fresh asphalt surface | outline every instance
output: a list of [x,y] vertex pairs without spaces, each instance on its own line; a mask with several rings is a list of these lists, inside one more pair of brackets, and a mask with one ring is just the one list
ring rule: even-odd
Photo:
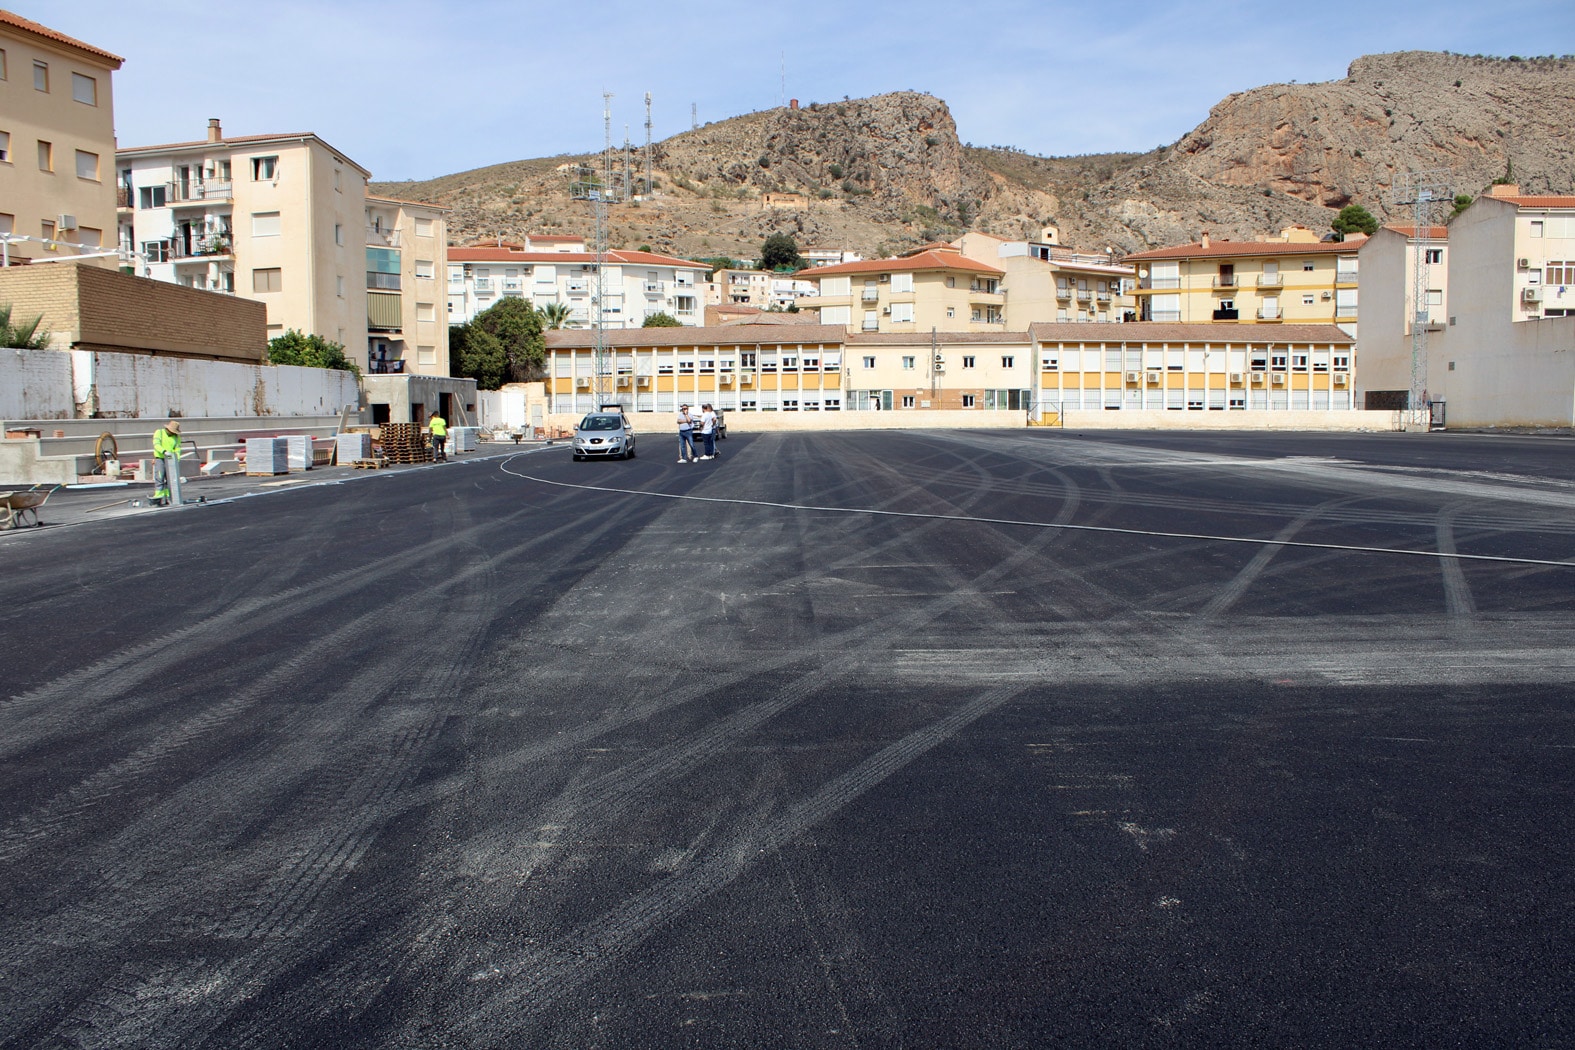
[[0,535],[0,1047],[520,1047],[1569,1046],[1575,1039],[1575,695],[1575,448],[1567,437],[1076,434],[1053,431],[748,435],[738,428],[720,461],[678,466],[671,436],[646,432],[636,461],[574,463],[563,445],[288,487],[262,497]]

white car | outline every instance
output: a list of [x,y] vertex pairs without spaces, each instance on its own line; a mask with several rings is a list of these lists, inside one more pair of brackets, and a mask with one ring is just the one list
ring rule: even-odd
[[576,461],[592,458],[633,458],[636,454],[636,439],[632,427],[626,417],[620,412],[592,412],[583,417],[576,427],[572,443],[573,456]]

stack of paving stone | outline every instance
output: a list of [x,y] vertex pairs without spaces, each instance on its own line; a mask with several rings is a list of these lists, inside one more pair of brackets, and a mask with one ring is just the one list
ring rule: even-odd
[[309,435],[288,435],[283,438],[287,446],[287,462],[290,470],[312,470],[314,453],[313,438]]
[[287,474],[289,470],[289,460],[287,439],[283,437],[272,438],[247,438],[246,443],[246,474],[251,475],[268,475]]
[[335,462],[341,465],[347,465],[355,462],[372,459],[372,444],[371,435],[367,433],[343,433],[336,436]]
[[456,453],[477,451],[480,428],[472,426],[458,426],[449,428],[449,451]]
[[432,453],[423,435],[420,423],[385,423],[380,425],[383,456],[392,462],[405,464],[430,462]]

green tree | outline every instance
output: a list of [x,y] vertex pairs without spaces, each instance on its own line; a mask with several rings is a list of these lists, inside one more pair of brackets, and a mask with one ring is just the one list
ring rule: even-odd
[[675,327],[682,327],[682,322],[666,312],[657,312],[646,317],[642,325],[643,328]]
[[49,333],[38,331],[44,319],[41,315],[26,323],[13,325],[12,319],[13,305],[7,304],[0,307],[0,347],[22,349],[44,349],[49,346],[51,338]]
[[544,328],[548,330],[560,330],[566,327],[570,319],[570,308],[564,303],[557,301],[552,301],[539,308],[538,312],[541,316]]
[[770,235],[764,240],[758,269],[769,271],[802,269],[804,262],[798,251],[795,239],[790,234],[779,232]]
[[1379,221],[1361,205],[1353,203],[1344,207],[1331,224],[1331,228],[1343,238],[1351,233],[1358,232],[1369,235],[1376,233],[1380,225]]
[[450,349],[455,375],[475,379],[479,390],[496,390],[502,385],[507,369],[507,360],[502,343],[490,332],[471,324],[450,326]]
[[493,335],[501,345],[506,360],[506,382],[527,382],[543,377],[545,361],[545,341],[543,335],[543,319],[529,302],[520,297],[507,297],[474,318],[469,324]]
[[1462,193],[1456,195],[1453,202],[1453,209],[1450,217],[1452,218],[1460,214],[1472,204],[1474,199],[1471,195]]
[[315,334],[305,334],[295,329],[291,329],[269,341],[268,348],[268,362],[277,365],[290,365],[348,371],[360,377],[360,368],[346,356],[343,344],[331,341]]

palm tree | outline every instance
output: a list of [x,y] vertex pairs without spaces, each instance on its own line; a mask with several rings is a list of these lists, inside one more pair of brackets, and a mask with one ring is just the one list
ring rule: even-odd
[[563,329],[568,323],[570,316],[570,308],[565,304],[558,301],[552,301],[538,308],[545,329],[554,330]]
[[11,304],[0,305],[0,346],[7,348],[32,349],[47,349],[51,342],[51,333],[38,331],[43,319],[42,314],[28,323],[13,326],[11,319],[13,308]]

